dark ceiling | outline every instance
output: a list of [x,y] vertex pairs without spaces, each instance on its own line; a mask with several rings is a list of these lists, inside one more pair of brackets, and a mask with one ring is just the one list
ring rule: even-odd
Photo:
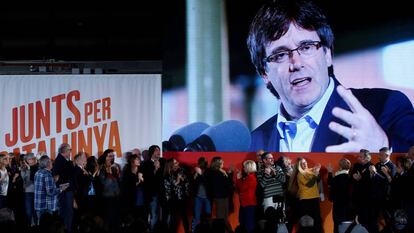
[[102,1],[98,4],[84,2],[78,4],[74,2],[69,4],[41,2],[10,5],[0,8],[1,37],[0,41],[0,60],[21,60],[46,59],[86,61],[107,60],[161,60],[162,55],[163,14],[158,9],[159,5],[152,1],[145,1],[125,3],[117,1]]
[[[1,6],[0,11],[1,34],[0,43],[0,60],[37,60],[50,59],[70,61],[79,61],[162,60],[164,76],[171,79],[166,83],[166,87],[182,84],[184,75],[185,51],[185,0],[167,1],[156,1],[149,0],[145,1],[124,2],[118,1],[92,3],[81,3],[69,2],[65,4],[57,3],[52,4],[38,2]],[[335,53],[341,53],[407,39],[414,37],[414,16],[409,1],[395,0],[391,2],[379,1],[347,0],[349,1],[318,0],[319,5],[324,8],[332,25],[336,38]],[[262,0],[251,1],[227,0],[226,4],[229,30],[231,76],[254,73],[254,69],[250,63],[245,43],[249,23]]]

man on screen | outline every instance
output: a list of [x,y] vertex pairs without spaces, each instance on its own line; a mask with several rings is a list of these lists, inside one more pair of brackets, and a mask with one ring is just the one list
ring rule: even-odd
[[264,5],[258,12],[251,24],[247,42],[252,61],[268,88],[281,103],[279,113],[268,120],[252,132],[251,152],[261,149],[268,151],[322,152],[358,152],[362,147],[376,152],[383,147],[390,147],[395,152],[406,152],[410,146],[414,145],[414,112],[412,104],[406,96],[398,91],[383,89],[348,89],[342,86],[334,76],[332,57],[334,36],[325,16],[313,2],[307,1],[299,1],[275,0]]

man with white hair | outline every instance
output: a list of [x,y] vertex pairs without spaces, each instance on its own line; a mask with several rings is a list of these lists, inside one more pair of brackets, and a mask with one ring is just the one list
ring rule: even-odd
[[61,195],[59,199],[59,213],[63,220],[68,233],[72,232],[73,213],[75,184],[76,180],[75,175],[75,168],[73,163],[70,159],[72,154],[71,146],[67,143],[62,143],[59,147],[58,151],[58,155],[55,160],[53,170],[52,172],[54,177],[58,177],[57,181],[57,185],[69,183],[69,187]]

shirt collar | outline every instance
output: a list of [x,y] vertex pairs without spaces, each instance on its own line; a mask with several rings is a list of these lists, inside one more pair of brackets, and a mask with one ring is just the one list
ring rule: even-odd
[[336,176],[343,174],[349,174],[349,170],[340,170],[336,172],[335,175]]
[[[311,128],[315,128],[320,122],[324,112],[324,110],[334,90],[335,85],[334,84],[334,80],[330,77],[328,86],[325,92],[320,100],[313,106],[309,112],[296,121],[306,120]],[[296,134],[296,129],[291,126],[296,124],[292,121],[288,121],[284,115],[285,110],[281,110],[283,109],[282,103],[279,108],[279,113],[277,119],[276,126],[278,131],[281,138],[284,138],[284,133],[286,129],[292,132],[294,131]]]
[[383,162],[381,162],[382,165],[386,165],[390,160],[389,158],[387,161]]

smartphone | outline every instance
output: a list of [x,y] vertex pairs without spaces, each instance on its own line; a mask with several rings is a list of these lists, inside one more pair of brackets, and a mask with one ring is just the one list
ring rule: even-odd
[[62,183],[64,184],[60,184],[59,187],[63,190],[64,190],[69,187],[70,184],[68,183]]

